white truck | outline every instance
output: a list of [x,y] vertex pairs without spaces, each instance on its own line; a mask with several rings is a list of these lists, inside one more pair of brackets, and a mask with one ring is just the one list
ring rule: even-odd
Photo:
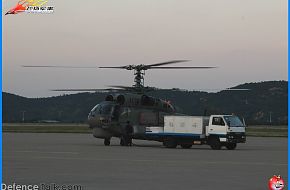
[[208,144],[213,149],[217,150],[224,146],[230,150],[236,149],[237,143],[246,143],[245,129],[245,125],[237,116],[233,115],[212,115],[208,117],[204,116],[164,116],[164,127],[146,127],[146,134],[152,138],[158,139],[158,141],[161,141],[165,147],[170,148],[176,148],[178,144],[183,148],[190,148],[194,145]]

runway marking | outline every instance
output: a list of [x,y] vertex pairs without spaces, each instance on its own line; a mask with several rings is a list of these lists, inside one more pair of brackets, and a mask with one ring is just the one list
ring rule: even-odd
[[24,150],[22,151],[14,151],[12,152],[25,153],[39,153],[54,154],[80,154],[77,152],[62,152],[64,151],[59,152],[53,151],[54,152],[48,151],[34,151]]
[[69,160],[75,160],[94,161],[107,161],[111,162],[113,161],[118,162],[122,161],[127,162],[151,162],[158,163],[156,162],[165,163],[174,163],[179,164],[183,163],[198,164],[217,164],[244,165],[251,165],[270,166],[268,165],[275,166],[288,166],[288,164],[286,163],[278,163],[254,162],[238,162],[224,161],[219,162],[209,161],[199,161],[197,162],[185,160],[179,160],[175,161],[167,160],[151,160],[149,159],[145,160],[137,159],[133,160],[127,159],[101,159],[97,158],[93,159],[87,158],[82,158],[64,157],[34,157],[34,159],[50,159]]

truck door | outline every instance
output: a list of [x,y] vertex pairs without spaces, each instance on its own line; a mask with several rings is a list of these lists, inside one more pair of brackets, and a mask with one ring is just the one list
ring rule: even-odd
[[218,116],[214,116],[211,121],[210,126],[209,124],[208,134],[211,135],[209,134],[218,135],[226,135],[227,132],[225,122],[224,123],[223,117]]

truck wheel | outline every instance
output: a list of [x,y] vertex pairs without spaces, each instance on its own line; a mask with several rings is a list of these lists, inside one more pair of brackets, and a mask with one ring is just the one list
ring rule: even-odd
[[109,138],[105,138],[104,140],[104,144],[105,146],[109,146],[110,144],[110,139]]
[[181,147],[185,149],[188,149],[192,147],[192,144],[181,144]]
[[177,143],[175,139],[165,139],[163,143],[163,145],[167,148],[176,148],[177,147]]
[[222,146],[220,140],[219,142],[219,138],[217,137],[211,137],[209,141],[209,143],[210,147],[214,150],[220,150]]
[[228,150],[233,150],[237,147],[237,143],[228,143],[227,142],[226,147]]

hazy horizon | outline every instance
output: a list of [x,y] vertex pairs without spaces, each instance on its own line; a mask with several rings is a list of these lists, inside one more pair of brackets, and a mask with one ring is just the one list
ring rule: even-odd
[[[151,64],[170,60],[185,59],[192,61],[171,66],[215,66],[219,68],[206,70],[152,70],[146,71],[145,80],[145,86],[152,86],[160,88],[178,88],[191,90],[198,89],[224,89],[245,83],[278,80],[288,80],[288,60],[287,55],[288,47],[287,4],[287,0],[246,0],[242,1],[222,0],[215,2],[208,0],[184,1],[173,0],[163,1],[144,0],[144,1],[125,0],[121,2],[110,0],[87,1],[49,0],[47,5],[53,5],[55,9],[54,14],[29,14],[25,13],[3,16],[3,91],[27,97],[45,97],[65,94],[61,92],[52,92],[48,89],[71,88],[104,88],[108,85],[119,85],[132,86],[134,79],[133,72],[124,70],[96,69],[80,69],[24,68],[20,65],[107,66],[113,66],[135,64]],[[3,1],[2,16],[18,1]]]

